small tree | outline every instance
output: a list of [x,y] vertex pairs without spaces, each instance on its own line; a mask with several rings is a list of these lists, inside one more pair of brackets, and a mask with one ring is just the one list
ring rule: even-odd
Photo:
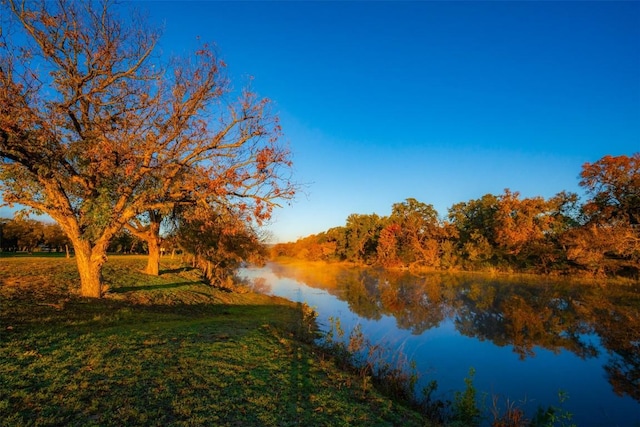
[[267,251],[255,229],[250,226],[247,222],[240,219],[237,213],[225,210],[203,209],[194,209],[184,214],[175,234],[175,238],[180,248],[191,258],[193,266],[199,268],[203,273],[203,277],[210,285],[230,288],[233,274],[243,261],[261,262],[267,257]]
[[259,98],[247,88],[233,99],[228,79],[224,75],[225,64],[207,44],[188,58],[164,63],[152,56],[159,36],[134,15],[123,20],[108,0],[100,2],[0,0],[2,16],[8,17],[0,41],[0,189],[6,202],[23,204],[38,212],[45,212],[58,222],[74,246],[83,296],[98,297],[102,295],[101,272],[109,242],[121,228],[147,212],[169,210],[180,204],[203,203],[238,206],[239,215],[265,220],[278,200],[293,197],[294,189],[288,178],[289,165],[288,151],[279,144],[280,128],[276,117],[269,112],[269,100]]

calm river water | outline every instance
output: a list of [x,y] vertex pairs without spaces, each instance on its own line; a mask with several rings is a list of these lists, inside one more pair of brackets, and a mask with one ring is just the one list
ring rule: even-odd
[[[261,268],[244,268],[240,274],[268,293],[307,303],[317,311],[320,329],[328,330],[330,317],[339,318],[343,329],[348,333],[358,324],[371,343],[381,343],[392,352],[400,351],[416,362],[423,386],[433,379],[438,383],[437,397],[452,400],[454,390],[462,391],[471,366],[475,369],[474,385],[480,394],[486,393],[484,405],[490,409],[493,396],[516,403],[531,417],[539,406],[560,406],[572,415],[577,426],[640,427],[640,286],[622,286],[568,285],[540,278],[515,281],[471,275],[432,274],[419,276],[407,273],[329,265],[270,263]],[[561,391],[569,397],[560,405],[559,395]]]

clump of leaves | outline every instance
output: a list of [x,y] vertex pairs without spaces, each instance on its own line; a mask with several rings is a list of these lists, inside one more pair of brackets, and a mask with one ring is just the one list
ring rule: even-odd
[[563,403],[568,399],[568,394],[564,391],[558,391],[559,406],[549,406],[547,409],[539,408],[531,423],[531,427],[577,427],[572,421],[571,422],[573,415],[562,407]]
[[473,384],[473,378],[475,374],[475,368],[470,368],[468,377],[464,379],[464,381],[466,386],[464,390],[455,392],[452,410],[453,425],[458,426],[472,426],[479,425],[481,418],[481,410],[479,409],[476,397],[477,392]]

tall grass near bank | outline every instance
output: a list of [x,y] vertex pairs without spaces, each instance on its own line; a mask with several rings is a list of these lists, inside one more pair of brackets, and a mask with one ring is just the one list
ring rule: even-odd
[[418,393],[415,388],[421,377],[416,369],[416,362],[411,360],[400,350],[393,350],[382,343],[372,343],[363,333],[359,324],[347,335],[343,329],[339,318],[329,317],[329,330],[323,334],[319,347],[332,357],[341,369],[353,372],[358,380],[358,385],[363,396],[375,388],[382,390],[389,396],[399,399],[409,404],[433,425],[455,427],[489,426],[494,427],[577,427],[572,421],[572,415],[561,406],[567,398],[566,393],[559,391],[559,406],[539,407],[533,418],[528,418],[522,409],[515,402],[508,399],[503,403],[499,396],[492,395],[493,406],[489,408],[485,407],[487,393],[480,393],[473,384],[475,368],[469,368],[468,377],[463,379],[465,386],[463,390],[454,392],[452,400],[434,397],[438,387],[437,381],[432,380]]
[[145,257],[111,257],[104,272],[110,291],[103,300],[90,300],[77,297],[79,280],[73,260],[25,257],[0,260],[0,419],[5,426],[40,425],[218,425],[328,425],[429,425],[421,415],[372,389],[364,396],[356,385],[357,377],[336,367],[333,361],[321,357],[311,343],[308,314],[299,305],[282,299],[251,293],[224,292],[202,284],[196,272],[182,267],[178,261],[163,260],[160,277],[143,275]]

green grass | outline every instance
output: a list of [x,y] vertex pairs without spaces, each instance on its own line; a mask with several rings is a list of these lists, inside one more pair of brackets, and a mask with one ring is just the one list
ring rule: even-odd
[[182,269],[177,260],[163,260],[161,277],[149,277],[141,272],[145,262],[144,257],[111,257],[105,268],[105,279],[111,289],[103,300],[88,300],[77,296],[79,280],[73,259],[37,257],[0,258],[0,426],[39,425],[166,425],[267,426],[426,425],[422,417],[402,404],[373,390],[362,392],[357,377],[340,369],[311,343],[300,306],[282,299],[251,293],[232,293],[220,291],[202,284],[195,271]]

